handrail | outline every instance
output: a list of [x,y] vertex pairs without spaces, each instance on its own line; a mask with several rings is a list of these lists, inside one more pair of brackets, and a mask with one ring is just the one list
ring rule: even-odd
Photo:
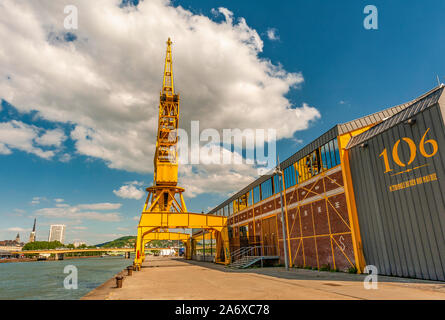
[[275,246],[250,246],[248,247],[243,247],[236,250],[231,254],[232,262],[233,262],[242,258],[246,256],[264,256],[264,253],[269,251],[269,247],[275,250]]

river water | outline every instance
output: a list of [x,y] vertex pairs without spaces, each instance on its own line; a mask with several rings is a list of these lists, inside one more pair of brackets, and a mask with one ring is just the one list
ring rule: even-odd
[[[116,257],[101,257],[93,258],[71,259],[59,261],[46,261],[7,263],[0,263],[0,299],[46,299],[77,300],[112,277],[126,267],[132,264],[132,260],[118,256]],[[64,284],[64,278],[74,273],[64,273],[64,267],[71,264],[77,268],[78,285],[78,289],[65,289]]]

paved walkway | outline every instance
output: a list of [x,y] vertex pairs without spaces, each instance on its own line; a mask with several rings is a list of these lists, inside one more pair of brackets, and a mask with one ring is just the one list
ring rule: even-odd
[[342,273],[324,272],[300,269],[294,269],[287,271],[282,268],[261,268],[241,270],[228,269],[223,266],[206,262],[188,261],[179,258],[157,257],[147,256],[147,261],[143,265],[141,272],[133,272],[133,276],[125,277],[122,288],[116,289],[114,277],[82,298],[85,299],[161,299],[172,300],[195,299],[219,299],[223,300],[264,299],[268,300],[279,299],[314,299],[318,300],[343,299],[445,299],[445,282],[438,282],[379,276],[378,289],[374,290],[366,290],[363,285],[364,275],[358,275]]

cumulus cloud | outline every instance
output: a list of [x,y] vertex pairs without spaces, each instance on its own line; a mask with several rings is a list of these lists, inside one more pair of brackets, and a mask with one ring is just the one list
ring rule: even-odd
[[123,198],[130,199],[134,199],[138,200],[142,198],[146,193],[140,188],[139,188],[142,184],[141,182],[135,181],[131,181],[133,182],[128,182],[123,185],[117,190],[113,190],[113,193],[117,196]]
[[[70,30],[69,38],[63,26],[65,4],[48,0],[39,2],[4,0],[2,4],[2,23],[0,27],[0,39],[7,44],[0,55],[0,97],[12,104],[21,112],[37,111],[37,116],[48,121],[71,124],[74,128],[70,134],[78,154],[104,160],[110,168],[146,173],[153,172],[152,160],[155,148],[159,97],[165,53],[165,40],[172,37],[175,87],[181,94],[181,126],[188,131],[191,120],[200,120],[201,129],[212,128],[219,130],[226,128],[275,128],[278,139],[292,137],[296,131],[306,129],[312,121],[320,117],[318,110],[308,105],[295,106],[285,97],[289,91],[299,87],[305,80],[300,72],[288,72],[279,64],[260,57],[264,44],[256,30],[250,27],[244,18],[236,16],[226,7],[212,11],[223,19],[217,22],[206,16],[197,14],[164,0],[143,1],[137,6],[119,6],[119,1],[99,0],[72,0],[79,13],[79,30]],[[243,167],[219,169],[204,167],[203,180],[207,173],[226,180],[210,184],[200,183],[191,187],[193,193],[216,190],[236,176],[245,174],[249,169]],[[65,138],[52,132],[38,140],[41,145],[58,147]],[[27,149],[48,158],[55,156],[53,151],[44,151],[28,143]],[[11,153],[10,146],[0,139],[0,153]],[[185,183],[194,179],[193,170],[186,170]],[[236,186],[240,186],[245,180],[237,180]]]
[[8,122],[0,122],[0,154],[10,154],[12,153],[11,149],[15,149],[36,155],[42,158],[48,159],[53,157],[55,153],[54,150],[44,150],[36,145],[49,146],[59,146],[65,137],[64,133],[58,130],[46,130],[33,125],[29,125],[17,120],[12,120]]
[[56,205],[56,207],[50,208],[43,208],[35,211],[35,214],[39,216],[43,216],[47,218],[52,218],[75,219],[77,224],[84,219],[101,221],[106,222],[115,222],[121,220],[120,214],[116,212],[97,212],[99,211],[103,211],[119,209],[121,206],[121,204],[105,203],[94,203],[92,204],[83,204],[72,206],[65,204],[62,206]]
[[55,129],[53,130],[47,130],[44,134],[39,137],[36,138],[35,141],[38,144],[44,146],[51,146],[60,147],[62,143],[68,137],[66,137],[64,132],[60,129]]

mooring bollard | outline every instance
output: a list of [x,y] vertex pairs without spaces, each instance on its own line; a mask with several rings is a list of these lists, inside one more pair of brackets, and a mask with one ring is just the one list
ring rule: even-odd
[[132,276],[133,268],[133,266],[128,266],[127,268],[128,276]]
[[117,288],[122,288],[123,277],[121,276],[116,276],[116,284]]

